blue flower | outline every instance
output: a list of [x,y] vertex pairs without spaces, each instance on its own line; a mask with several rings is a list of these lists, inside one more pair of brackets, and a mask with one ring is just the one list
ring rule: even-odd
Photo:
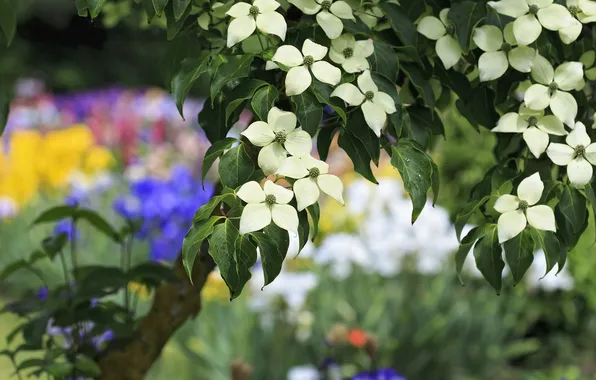
[[65,233],[70,241],[71,239],[72,241],[73,237],[78,240],[80,236],[79,230],[75,228],[74,233],[73,235],[73,230],[72,221],[68,219],[64,219],[64,220],[59,221],[56,225],[54,229],[54,235],[57,235],[61,233]]
[[37,292],[37,298],[42,301],[45,301],[47,298],[49,294],[49,290],[46,286],[39,288]]
[[354,376],[351,380],[408,380],[393,369],[379,369],[372,372],[362,372]]

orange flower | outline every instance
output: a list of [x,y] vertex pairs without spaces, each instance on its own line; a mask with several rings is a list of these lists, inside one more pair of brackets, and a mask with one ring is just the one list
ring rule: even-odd
[[367,342],[367,333],[360,329],[350,329],[348,333],[348,342],[352,345],[358,348],[361,348],[365,346]]

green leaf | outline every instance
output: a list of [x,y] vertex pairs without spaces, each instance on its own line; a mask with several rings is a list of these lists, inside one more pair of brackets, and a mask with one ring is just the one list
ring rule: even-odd
[[132,268],[127,274],[129,281],[140,283],[152,287],[156,287],[162,282],[170,280],[175,277],[171,268],[165,265],[155,262],[144,262]]
[[416,65],[411,63],[403,63],[401,66],[402,71],[406,74],[411,83],[416,89],[422,98],[425,104],[429,107],[434,107],[436,103],[432,86],[429,81],[430,78]]
[[[215,58],[211,55],[203,55],[199,57],[190,57],[186,58],[181,62],[179,71],[173,76],[171,82],[172,96],[177,106],[179,113],[184,119],[183,110],[183,106],[185,99],[196,80],[210,68],[210,65],[217,65],[221,63],[221,60]],[[203,109],[207,108],[205,103]]]
[[173,4],[170,2],[165,8],[165,13],[167,25],[167,37],[168,41],[173,40],[176,36],[182,29],[186,20],[190,13],[193,7],[187,7],[185,12],[181,17],[177,18],[174,15]]
[[374,39],[374,51],[373,56],[369,57],[371,70],[380,74],[387,78],[389,80],[395,83],[399,72],[399,60],[397,55],[393,50],[390,45],[378,39]]
[[502,258],[502,248],[498,239],[497,225],[491,225],[486,228],[484,236],[480,238],[474,247],[474,254],[477,267],[483,275],[486,280],[490,283],[499,295],[502,285],[502,272],[505,266],[505,264]]
[[317,81],[313,81],[311,88],[318,101],[323,104],[327,105],[333,109],[340,117],[345,125],[347,122],[347,116],[344,103],[340,98],[335,97],[331,98],[331,94],[333,91],[332,87],[324,83]]
[[546,269],[545,276],[551,271],[554,265],[558,263],[562,255],[566,256],[566,252],[564,247],[562,247],[555,233],[548,231],[543,231],[532,228],[531,230],[533,238],[537,246],[543,250],[545,255],[546,265]]
[[591,184],[588,184],[584,187],[584,191],[586,195],[587,200],[588,200],[592,208],[593,212],[593,216],[596,221],[596,194]]
[[417,29],[413,22],[403,8],[393,3],[383,2],[378,4],[386,16],[391,26],[405,46],[412,46],[416,47],[418,43],[418,34]]
[[76,274],[79,295],[83,296],[88,298],[86,299],[102,297],[116,292],[128,283],[128,279],[124,272],[119,268],[115,267],[109,267],[97,265],[91,265],[89,266],[82,266],[78,267]]
[[63,219],[68,218],[74,218],[77,214],[77,209],[78,208],[66,205],[61,205],[50,208],[40,214],[32,223],[32,225],[36,225],[40,224],[56,222]]
[[251,234],[259,247],[265,281],[264,286],[270,284],[279,274],[289,246],[289,236],[287,231],[280,228],[273,224],[271,224],[264,229],[264,232],[256,232]]
[[487,11],[487,6],[484,2],[468,1],[464,1],[453,4],[448,13],[448,19],[452,21],[455,28],[458,40],[463,50],[464,54],[468,53],[471,44],[472,34],[475,27],[478,23],[486,17]]
[[441,135],[445,136],[445,130],[442,122],[439,116],[435,111],[428,108],[423,107],[419,106],[412,106],[408,108],[408,112],[410,116],[412,128],[416,128],[430,132],[433,135]]
[[238,140],[234,138],[226,138],[216,142],[211,146],[207,150],[203,159],[202,167],[201,169],[202,175],[201,180],[202,178],[203,182],[206,176],[216,159],[222,156],[225,150],[229,148],[232,144]]
[[320,217],[320,208],[318,204],[319,203],[316,203],[306,208],[313,222],[313,227],[312,242],[317,237],[319,228],[318,228]]
[[78,209],[76,213],[77,218],[88,222],[96,229],[116,242],[120,243],[121,239],[120,235],[106,220],[93,210],[87,209]]
[[87,356],[83,355],[77,355],[74,367],[79,371],[78,375],[82,375],[95,378],[101,376],[101,370],[97,363],[93,360]]
[[320,128],[316,139],[317,151],[321,160],[326,161],[328,156],[329,150],[334,137],[336,135],[337,129],[342,127],[339,123],[334,123],[336,124],[326,126],[322,128]]
[[65,247],[68,240],[68,235],[65,233],[60,233],[44,239],[41,244],[43,249],[45,253],[49,258],[52,261],[58,253]]
[[225,138],[232,126],[232,123],[227,120],[225,113],[226,106],[225,102],[217,102],[212,105],[209,97],[205,102],[201,111],[200,111],[198,119],[200,127],[204,130],[207,138],[213,144]]
[[165,8],[169,1],[170,0],[152,0],[155,11],[160,18]]
[[249,181],[254,171],[254,165],[243,144],[241,144],[226,152],[221,159],[219,165],[219,174],[221,182],[224,186],[231,188],[235,188]]
[[87,16],[88,12],[92,18],[96,18],[107,1],[108,0],[76,0],[75,2],[78,12],[79,16]]
[[222,90],[226,84],[234,80],[247,77],[250,72],[252,62],[254,59],[254,55],[250,54],[246,54],[242,55],[230,56],[225,57],[226,61],[219,66],[211,82],[210,91],[211,100],[213,101]]
[[269,111],[274,105],[279,96],[279,91],[273,86],[269,85],[260,88],[254,95],[251,101],[251,106],[254,112],[260,120],[265,121],[267,120],[267,116]]
[[261,80],[253,79],[243,81],[232,91],[230,95],[230,99],[233,99],[228,104],[226,108],[226,120],[228,120],[235,110],[248,100],[254,98],[255,92],[264,86],[268,86],[268,83]]
[[[0,31],[3,32],[7,42],[7,46],[11,46],[10,45],[16,33],[17,19],[17,1],[13,0],[0,0]],[[2,117],[2,109],[3,104],[1,99],[2,95],[0,93],[0,136],[2,133],[3,126]]]
[[487,225],[483,225],[481,226],[472,228],[468,233],[462,240],[458,250],[455,255],[456,270],[459,279],[463,286],[462,272],[465,261],[472,247],[480,237],[484,235]]
[[234,193],[221,193],[223,194],[212,197],[209,202],[199,208],[195,214],[193,219],[193,223],[197,223],[212,216],[215,209],[223,202],[227,200],[234,199],[236,197]]
[[7,91],[1,88],[0,89],[0,138],[5,130],[7,124],[9,111],[10,109],[11,97]]
[[483,86],[472,90],[470,93],[468,102],[461,99],[456,100],[456,106],[462,115],[476,127],[480,125],[484,126],[485,128],[492,129],[496,124],[499,118],[499,116],[495,109],[494,103],[495,99],[495,93],[490,88]]
[[238,284],[236,290],[232,296],[234,298],[240,295],[245,285],[251,277],[250,269],[257,263],[257,248],[250,240],[248,235],[239,235],[236,242],[235,257],[236,270],[238,278]]
[[584,230],[587,211],[586,199],[578,190],[570,186],[564,187],[564,189],[559,202],[557,208],[569,223],[574,233],[578,234]]
[[189,5],[191,1],[192,0],[172,0],[173,2],[174,16],[176,20],[179,20],[183,15]]
[[412,223],[414,223],[420,214],[426,204],[428,191],[431,187],[432,182],[433,162],[431,158],[420,148],[416,142],[405,139],[400,139],[392,150],[393,154],[391,160],[392,165],[397,168],[404,183],[404,187],[410,196],[413,204]]
[[298,228],[298,232],[299,244],[298,255],[300,252],[308,242],[310,231],[310,227],[308,218],[308,214],[307,210],[303,210],[298,213],[299,223]]
[[298,95],[290,96],[294,107],[293,110],[296,115],[302,129],[314,137],[321,123],[323,115],[323,107],[319,102],[314,94],[309,91],[306,91]]
[[366,122],[362,110],[357,111],[352,113],[346,126],[347,133],[351,133],[353,137],[359,141],[366,151],[368,155],[372,160],[374,164],[378,166],[380,155],[380,140],[371,129],[366,127]]
[[147,16],[148,23],[151,23],[156,15],[155,9],[152,0],[141,0],[144,9]]
[[182,246],[182,263],[191,282],[192,282],[192,269],[197,256],[199,254],[202,243],[206,239],[211,235],[214,230],[214,227],[217,222],[224,217],[220,216],[214,216],[207,219],[201,220],[193,224],[185,236]]
[[4,267],[2,271],[0,273],[0,280],[4,281],[17,271],[21,269],[27,269],[31,268],[29,262],[23,259],[18,259],[20,260],[15,261]]
[[400,5],[411,20],[416,20],[425,12],[426,8],[425,3],[419,0],[400,0],[399,3]]
[[69,376],[73,371],[73,364],[68,362],[55,362],[53,363],[45,364],[44,371],[55,377],[59,378],[63,378]]
[[535,243],[530,230],[526,228],[519,234],[515,237],[507,241],[503,244],[506,259],[511,271],[515,284],[518,284],[522,280],[524,275],[531,265],[534,259]]
[[462,230],[469,220],[476,212],[481,207],[488,202],[491,197],[489,194],[481,199],[467,204],[465,208],[459,213],[454,224],[458,240],[460,239]]
[[373,183],[378,184],[378,183],[371,169],[370,165],[372,157],[368,153],[365,146],[361,143],[353,133],[347,130],[343,130],[338,139],[338,145],[344,150],[351,160],[354,166],[354,170]]
[[240,236],[238,230],[233,224],[231,220],[228,219],[223,223],[214,227],[213,232],[209,238],[209,247],[208,252],[218,267],[220,272],[230,291],[231,299],[236,298],[240,293],[239,288],[239,279],[237,270],[235,257],[236,247],[236,242]]

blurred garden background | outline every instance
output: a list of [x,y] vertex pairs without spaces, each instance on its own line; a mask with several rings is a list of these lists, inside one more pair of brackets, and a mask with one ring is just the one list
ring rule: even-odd
[[[408,380],[579,380],[596,379],[596,236],[584,236],[560,273],[555,269],[545,276],[544,260],[537,255],[524,283],[514,288],[509,280],[499,296],[478,274],[469,255],[463,287],[456,275],[453,255],[458,246],[453,220],[472,188],[492,165],[493,139],[488,131],[476,131],[446,100],[441,114],[448,138],[434,141],[433,157],[440,167],[442,193],[435,208],[428,205],[415,225],[410,224],[411,206],[396,170],[383,160],[376,170],[378,186],[358,177],[340,148],[330,153],[346,186],[346,207],[330,202],[324,203],[319,235],[297,258],[292,245],[281,275],[265,289],[257,263],[247,291],[231,303],[224,281],[214,271],[203,291],[203,308],[199,317],[186,323],[169,343],[150,374],[149,379],[225,380],[250,365],[253,380],[316,380],[321,366],[348,376],[370,368],[392,369]],[[73,231],[69,224],[30,228],[31,223],[43,209],[66,202],[82,204],[99,212],[116,226],[123,225],[125,218],[140,218],[143,225],[132,247],[133,261],[171,262],[176,257],[196,209],[208,201],[213,189],[211,174],[201,183],[201,161],[209,144],[195,119],[204,99],[200,84],[185,105],[186,121],[181,118],[167,90],[168,64],[159,58],[169,49],[193,49],[188,40],[167,42],[163,25],[158,20],[149,24],[129,1],[110,1],[96,20],[79,17],[71,0],[22,0],[17,36],[9,48],[0,43],[0,82],[14,92],[7,128],[0,140],[0,272],[8,273],[12,262],[31,256],[46,235],[62,231],[78,242],[81,263],[118,264],[122,258],[117,245],[83,226]],[[5,304],[27,292],[44,302],[45,293],[62,280],[60,263],[40,260],[35,271],[22,270],[0,281],[0,304]],[[0,351],[8,345],[8,334],[20,321],[4,312],[0,316]],[[150,307],[150,290],[130,283],[139,315]],[[14,371],[9,361],[0,357],[0,379],[10,379]],[[252,119],[247,112],[231,133],[238,134]]]

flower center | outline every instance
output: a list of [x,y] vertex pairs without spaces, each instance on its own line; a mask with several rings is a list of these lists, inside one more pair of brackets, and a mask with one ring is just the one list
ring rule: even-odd
[[367,91],[364,95],[366,100],[370,101],[373,100],[373,99],[375,95],[373,91]]
[[538,121],[537,117],[533,116],[532,116],[528,119],[528,123],[530,127],[535,127],[537,125],[537,121]]
[[538,6],[534,4],[529,7],[529,13],[533,15],[536,15],[538,13],[539,9],[539,7]]
[[583,158],[585,155],[585,147],[582,145],[577,145],[575,149],[575,158]]
[[[201,7],[204,12],[210,12],[211,10],[211,3],[207,1],[208,2],[203,3]],[[257,9],[258,11],[258,8]]]
[[558,84],[556,82],[552,82],[549,86],[549,92],[551,96],[558,90]]
[[266,195],[265,202],[270,205],[274,205],[276,203],[276,199],[275,195],[271,194],[267,194],[269,195]]
[[309,56],[305,56],[303,60],[303,64],[307,66],[310,66],[314,64],[314,58],[312,56],[308,55]]
[[249,11],[249,15],[256,16],[260,13],[260,11],[258,7],[253,5],[253,6],[250,7]]
[[346,59],[351,58],[353,56],[354,52],[352,48],[346,48],[343,50],[343,54]]
[[449,35],[453,35],[455,32],[455,26],[453,25],[448,25],[446,28],[446,33]]
[[332,4],[332,1],[326,0],[321,3],[321,6],[322,10],[329,11],[330,8]]
[[284,132],[276,132],[274,133],[275,135],[274,142],[276,142],[283,145],[285,143],[287,138],[287,134]]
[[576,17],[580,10],[579,9],[577,6],[572,6],[568,7],[568,10],[572,16]]
[[504,42],[501,47],[501,50],[506,53],[509,53],[512,49],[512,47],[510,43]]
[[314,179],[315,179],[320,175],[320,171],[317,167],[309,169],[309,176]]
[[528,209],[529,205],[527,201],[523,200],[521,200],[518,205],[518,209],[524,212]]

